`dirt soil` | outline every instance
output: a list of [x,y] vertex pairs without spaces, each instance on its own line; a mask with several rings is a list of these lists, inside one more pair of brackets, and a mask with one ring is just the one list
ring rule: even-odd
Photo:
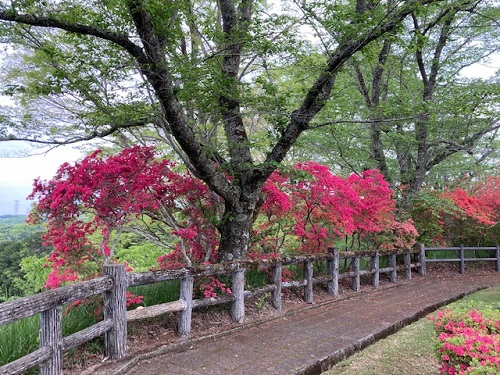
[[[162,346],[175,344],[184,341],[177,334],[177,313],[170,313],[155,318],[132,322],[128,324],[128,347],[130,356],[152,351]],[[293,290],[284,290],[282,298],[282,311],[276,311],[271,304],[271,297],[269,293],[245,301],[245,320],[244,325],[250,324],[302,310],[310,306],[303,301],[301,288]],[[227,304],[193,310],[191,339],[215,335],[242,326],[232,321],[230,314],[230,304]],[[103,361],[102,338],[84,345],[65,354],[63,362],[65,374],[79,374],[89,367]],[[455,264],[428,264],[428,271],[434,277],[446,277],[452,273],[456,274],[459,270]],[[325,287],[315,285],[314,292],[314,304],[319,304],[332,300]],[[341,296],[347,296],[354,293],[349,279],[342,279],[339,283],[339,292]],[[373,289],[369,277],[361,277],[361,291],[368,291]],[[380,275],[380,289],[394,286],[385,275]],[[495,273],[490,264],[482,267],[482,271]],[[404,276],[400,274],[398,283],[406,282]]]

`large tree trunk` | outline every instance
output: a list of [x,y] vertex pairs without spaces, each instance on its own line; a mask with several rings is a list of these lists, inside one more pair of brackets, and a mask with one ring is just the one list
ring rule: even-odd
[[257,206],[262,184],[258,187],[253,187],[252,191],[247,191],[241,195],[239,200],[235,202],[226,202],[225,206],[224,215],[218,227],[219,232],[221,237],[218,251],[217,260],[221,262],[238,260],[247,258],[250,248],[252,227],[254,222]]
[[252,219],[253,213],[249,212],[245,214],[241,213],[234,217],[229,214],[225,216],[219,227],[221,237],[217,257],[218,262],[224,262],[244,259],[248,256],[250,245],[250,238],[253,221]]
[[[437,86],[437,80],[440,69],[441,56],[451,31],[451,25],[459,8],[451,8],[439,14],[435,22],[440,22],[443,18],[443,25],[440,30],[439,38],[433,53],[433,57],[430,63],[430,68],[427,72],[426,63],[422,47],[417,48],[415,52],[415,56],[423,84],[423,103],[430,103],[433,99],[434,93]],[[417,144],[417,150],[415,163],[415,169],[401,206],[406,209],[411,206],[414,199],[424,184],[426,175],[430,168],[428,161],[429,157],[428,130],[430,123],[430,116],[428,112],[424,111],[419,115],[415,125],[415,140]],[[429,32],[430,28],[422,28],[415,14],[412,14],[416,34],[419,34],[422,38]]]
[[[391,48],[391,42],[388,38],[384,42],[378,56],[378,63],[372,71],[371,92],[365,81],[365,77],[359,65],[355,61],[351,62],[355,70],[358,83],[358,87],[365,101],[365,103],[370,110],[372,123],[370,127],[371,149],[372,156],[376,163],[377,167],[383,175],[385,180],[389,183],[392,183],[392,179],[384,153],[384,146],[382,140],[382,128],[384,119],[380,113],[380,102],[386,99],[387,95],[387,89],[382,90],[382,82],[384,71]],[[363,4],[363,1],[358,1],[357,5]]]

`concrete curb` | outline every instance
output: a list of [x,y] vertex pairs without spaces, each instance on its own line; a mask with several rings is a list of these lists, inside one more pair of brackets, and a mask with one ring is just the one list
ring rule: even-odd
[[350,345],[340,350],[338,350],[325,358],[320,359],[315,363],[294,373],[294,375],[317,375],[328,370],[337,363],[342,361],[372,344],[397,332],[404,327],[420,319],[442,307],[463,298],[480,290],[488,288],[490,286],[482,286],[466,292],[458,294],[443,301],[429,306],[420,311],[405,318],[381,330],[354,342]]

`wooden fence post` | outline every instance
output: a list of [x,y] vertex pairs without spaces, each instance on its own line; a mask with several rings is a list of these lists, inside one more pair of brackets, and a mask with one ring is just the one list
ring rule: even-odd
[[464,247],[462,243],[460,246],[459,254],[460,260],[460,268],[459,270],[460,274],[464,274],[465,270],[465,256]]
[[190,335],[191,327],[192,308],[193,306],[192,302],[194,278],[191,276],[186,276],[181,279],[180,294],[180,300],[184,301],[185,308],[179,312],[178,321],[178,335],[182,337],[186,337]]
[[331,279],[327,285],[329,294],[334,296],[338,296],[339,292],[338,288],[339,274],[339,253],[338,249],[334,248],[329,248],[328,250],[333,256],[332,258],[327,260],[327,272]]
[[49,347],[52,349],[52,353],[51,357],[40,365],[40,375],[59,375],[63,373],[62,368],[62,306],[57,306],[42,312],[40,318],[40,348],[45,347]]
[[390,254],[389,257],[389,267],[392,268],[390,276],[390,281],[393,283],[397,283],[397,261],[396,254]]
[[272,268],[272,281],[275,287],[272,293],[273,307],[277,310],[281,310],[282,306],[281,296],[282,292],[282,265],[281,261],[277,261]]
[[404,253],[404,261],[406,274],[406,278],[407,280],[411,280],[412,276],[411,265],[411,254],[408,250],[408,252]]
[[373,287],[378,288],[380,283],[380,275],[379,268],[380,270],[379,261],[379,254],[377,251],[376,254],[373,256],[371,261],[372,265],[372,283]]
[[307,260],[303,262],[303,267],[304,279],[306,283],[304,287],[304,301],[309,304],[313,304],[313,266],[312,261],[308,260]]
[[427,276],[426,262],[425,245],[421,243],[419,245],[419,255],[418,257],[420,265],[418,268],[418,271],[421,276]]
[[354,274],[352,277],[352,289],[357,292],[361,291],[360,290],[360,276],[359,272],[360,262],[360,258],[359,256],[355,256],[353,257],[352,266],[352,271]]
[[113,264],[104,266],[104,274],[110,276],[113,281],[113,289],[104,293],[104,320],[111,319],[113,324],[111,329],[105,333],[105,355],[110,359],[119,359],[124,358],[127,354],[127,330],[126,307],[126,300],[127,278],[125,267],[123,264]]
[[233,302],[231,312],[233,320],[238,323],[243,323],[245,315],[244,295],[245,281],[245,269],[238,269],[233,272],[232,279],[232,290],[235,301]]
[[500,272],[500,245],[497,245],[496,248],[496,272]]

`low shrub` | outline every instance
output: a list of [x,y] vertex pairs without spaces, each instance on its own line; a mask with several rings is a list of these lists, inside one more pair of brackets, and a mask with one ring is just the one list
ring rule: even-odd
[[481,306],[481,313],[476,309],[459,309],[455,310],[447,309],[439,312],[431,317],[437,336],[436,350],[440,361],[440,373],[452,375],[470,374],[481,375],[500,374],[500,311],[492,308]]

